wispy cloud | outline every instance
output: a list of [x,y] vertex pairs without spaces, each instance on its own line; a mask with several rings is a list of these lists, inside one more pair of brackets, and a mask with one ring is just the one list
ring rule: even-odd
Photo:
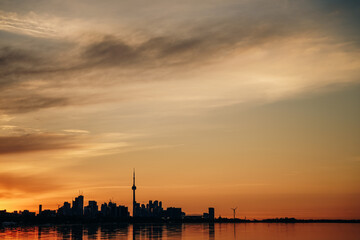
[[77,134],[87,134],[90,132],[86,130],[76,129],[65,129],[67,130],[62,130],[65,132]]
[[42,17],[33,12],[31,12],[25,15],[20,16],[14,12],[8,12],[0,11],[0,30],[4,30],[18,33],[25,34],[37,37],[51,37],[56,36],[57,32],[49,23],[48,18]]

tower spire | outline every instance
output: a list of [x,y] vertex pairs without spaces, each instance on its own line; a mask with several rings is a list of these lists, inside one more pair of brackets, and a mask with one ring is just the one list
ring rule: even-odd
[[136,188],[135,183],[135,167],[133,170],[133,184],[132,188],[133,192],[133,218],[136,214],[135,215],[136,207],[135,192]]
[[135,167],[133,170],[133,186],[135,186]]

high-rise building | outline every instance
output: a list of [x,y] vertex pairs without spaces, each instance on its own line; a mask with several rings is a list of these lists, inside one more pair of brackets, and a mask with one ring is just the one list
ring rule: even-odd
[[39,214],[41,214],[42,210],[42,205],[40,203],[39,208]]
[[98,206],[96,201],[89,201],[88,204],[88,206],[84,207],[84,215],[88,217],[95,218],[98,214]]
[[210,207],[209,206],[208,213],[209,220],[213,221],[215,217],[215,215],[214,208]]
[[72,212],[73,210],[73,215],[78,216],[82,216],[83,214],[84,198],[84,196],[83,195],[79,195],[76,199],[75,197],[75,201],[73,201]]
[[101,206],[101,215],[105,217],[108,216],[108,207],[107,203],[103,203]]
[[114,218],[118,217],[118,212],[116,203],[114,203],[110,201],[108,204],[108,212],[109,216]]
[[119,217],[124,219],[129,217],[129,215],[128,208],[124,206],[120,206],[122,205],[118,206],[118,217]]
[[64,202],[63,206],[58,209],[58,214],[62,216],[71,216],[72,214],[71,206],[69,202]]
[[114,218],[121,219],[123,220],[128,218],[129,216],[128,208],[124,206],[117,206],[117,204],[113,202],[110,201],[109,203],[103,203],[101,206],[101,216],[107,218]]

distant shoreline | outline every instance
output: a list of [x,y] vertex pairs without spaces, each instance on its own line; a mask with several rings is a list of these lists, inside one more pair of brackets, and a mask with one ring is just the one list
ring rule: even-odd
[[284,218],[267,219],[257,220],[234,219],[224,218],[218,218],[213,221],[197,220],[191,220],[187,219],[179,220],[170,220],[172,221],[161,219],[134,219],[122,220],[110,219],[99,221],[81,221],[80,219],[71,221],[59,221],[59,219],[42,219],[42,221],[35,220],[33,221],[4,221],[0,222],[0,227],[7,227],[30,226],[47,226],[70,225],[79,225],[96,224],[100,225],[107,224],[122,224],[126,225],[139,224],[184,224],[189,223],[200,224],[231,223],[284,223],[288,224],[299,223],[360,223],[360,219],[347,220],[339,219],[306,219]]

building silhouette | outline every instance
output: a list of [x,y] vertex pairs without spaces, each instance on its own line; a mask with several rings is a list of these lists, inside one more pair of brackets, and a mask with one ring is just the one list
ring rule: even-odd
[[167,219],[176,220],[181,220],[183,216],[182,211],[182,209],[180,208],[171,207],[167,208],[167,209],[165,213],[165,215]]
[[111,218],[124,219],[128,219],[130,215],[128,209],[128,207],[119,205],[118,207],[117,204],[110,201],[109,203],[103,203],[101,206],[101,216],[104,218]]
[[83,195],[79,195],[79,196],[75,198],[75,201],[73,201],[72,211],[74,216],[82,216],[83,214],[84,198],[84,196]]
[[215,212],[214,208],[210,207],[208,209],[208,217],[210,221],[214,221],[215,217]]
[[148,200],[150,201],[145,205],[146,204],[135,203],[135,215],[132,216],[136,217],[140,217],[145,218],[143,217],[150,218],[159,218],[163,217],[164,210],[163,210],[161,201],[156,200],[153,202],[152,200]]
[[96,201],[89,201],[88,204],[88,206],[84,207],[84,216],[91,218],[96,218],[98,214],[98,206]]
[[70,216],[72,215],[72,211],[71,206],[69,202],[64,202],[63,206],[58,209],[58,215],[63,216]]

